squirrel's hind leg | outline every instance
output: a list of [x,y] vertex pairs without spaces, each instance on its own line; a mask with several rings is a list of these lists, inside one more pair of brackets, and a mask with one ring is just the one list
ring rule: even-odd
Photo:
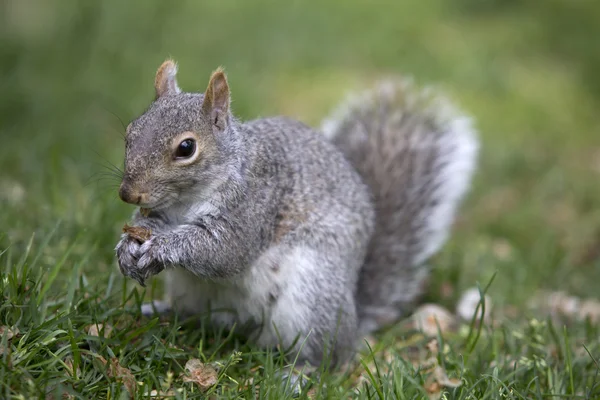
[[169,314],[172,312],[172,307],[168,302],[159,300],[154,300],[147,303],[143,303],[141,307],[141,312],[143,316],[148,317],[157,316],[155,315],[161,316]]
[[[278,344],[284,348],[292,350],[291,359],[297,359],[296,367],[308,365],[315,367],[324,362],[329,365],[335,365],[346,360],[354,350],[357,330],[357,319],[352,287],[353,283],[350,272],[345,273],[347,261],[308,244],[302,245],[279,245],[271,249],[253,266],[251,275],[247,277],[248,287],[257,291],[256,298],[265,297],[259,292],[269,288],[276,288],[268,298],[270,302],[267,323],[255,341],[260,347],[271,347]],[[276,266],[277,273],[264,273],[268,269],[272,269]],[[263,278],[270,274],[268,281]]]

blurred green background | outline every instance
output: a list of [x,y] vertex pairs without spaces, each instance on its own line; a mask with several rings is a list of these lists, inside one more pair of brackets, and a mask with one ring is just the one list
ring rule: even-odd
[[498,303],[522,304],[538,288],[561,288],[583,296],[596,294],[600,271],[596,248],[600,255],[600,127],[598,113],[600,102],[600,1],[547,0],[263,1],[53,0],[5,0],[0,3],[0,210],[0,249],[11,245],[12,259],[19,257],[35,231],[34,247],[61,221],[50,246],[44,247],[43,265],[52,266],[74,242],[66,267],[84,259],[87,278],[101,286],[116,269],[112,251],[121,227],[133,209],[117,199],[118,178],[110,175],[109,165],[122,166],[124,125],[145,110],[153,97],[154,71],[166,57],[173,57],[180,65],[179,82],[185,91],[204,91],[210,72],[221,64],[227,70],[232,90],[234,112],[245,119],[282,113],[316,125],[347,92],[365,87],[379,77],[394,74],[412,75],[421,85],[433,84],[451,95],[476,121],[483,141],[479,173],[448,245],[433,262],[436,268],[431,297],[438,299],[441,283],[450,282],[459,289],[487,282],[495,271],[499,272],[490,292]]

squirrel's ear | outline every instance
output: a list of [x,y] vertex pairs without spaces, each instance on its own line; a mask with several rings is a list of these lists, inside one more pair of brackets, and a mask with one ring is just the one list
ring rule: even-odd
[[212,124],[219,130],[224,130],[227,126],[230,103],[230,92],[226,76],[222,68],[219,67],[212,75],[205,93],[204,100],[202,107],[205,114],[210,117]]
[[180,89],[178,86],[176,78],[177,71],[177,67],[176,63],[172,60],[168,59],[160,66],[156,74],[155,81],[156,99],[164,95],[169,95],[176,94],[180,93]]

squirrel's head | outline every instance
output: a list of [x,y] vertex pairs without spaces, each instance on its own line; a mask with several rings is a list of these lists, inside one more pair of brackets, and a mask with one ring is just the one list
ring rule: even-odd
[[212,75],[204,94],[181,92],[176,80],[177,67],[173,61],[167,60],[158,69],[155,80],[156,98],[147,111],[128,125],[126,132],[124,174],[119,191],[119,195],[123,201],[146,208],[157,209],[166,207],[188,195],[200,196],[203,187],[208,187],[227,172],[228,153],[234,149],[235,123],[230,111],[230,93],[225,73],[219,68]]

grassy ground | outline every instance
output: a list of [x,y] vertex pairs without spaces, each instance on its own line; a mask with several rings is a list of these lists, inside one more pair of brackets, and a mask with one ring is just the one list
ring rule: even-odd
[[[118,275],[112,250],[131,209],[118,201],[115,188],[119,181],[105,167],[122,164],[122,125],[144,110],[151,99],[154,70],[169,55],[180,62],[180,84],[187,90],[202,90],[210,73],[219,63],[227,68],[234,97],[234,110],[243,118],[285,113],[315,125],[348,90],[363,87],[379,75],[409,72],[418,82],[438,84],[476,118],[483,144],[480,171],[448,246],[431,262],[436,267],[427,300],[453,308],[459,295],[468,287],[487,285],[495,277],[488,291],[501,323],[477,329],[466,326],[438,337],[437,345],[401,325],[379,336],[372,352],[364,351],[354,372],[324,376],[309,393],[319,398],[541,398],[600,398],[600,344],[598,324],[588,320],[552,320],[527,305],[540,289],[563,290],[585,298],[597,297],[600,268],[597,249],[600,245],[600,124],[596,114],[600,106],[600,54],[598,47],[600,8],[597,2],[557,0],[536,1],[460,0],[275,2],[264,0],[250,2],[214,1],[198,2],[37,0],[0,2],[0,94],[0,398],[32,398],[68,395],[78,398],[145,398],[151,393],[169,393],[180,398],[284,398],[289,395],[273,372],[284,365],[283,355],[262,352],[227,334],[193,328],[190,323],[142,319],[137,310],[141,300],[161,291],[157,281],[146,291]],[[180,375],[193,357],[217,370],[215,385],[210,369],[203,378],[208,390]],[[462,381],[460,387],[440,386],[439,370]]]

